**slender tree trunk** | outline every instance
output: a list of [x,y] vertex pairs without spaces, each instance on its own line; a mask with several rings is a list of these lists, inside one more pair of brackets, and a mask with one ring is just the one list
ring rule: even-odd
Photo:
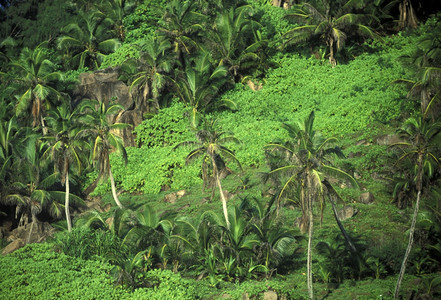
[[401,267],[395,290],[394,297],[394,299],[398,299],[401,283],[405,273],[406,265],[413,245],[415,226],[416,228],[416,223],[419,207],[420,198],[421,194],[421,190],[419,190],[417,194],[417,199],[415,205],[410,231],[408,244],[403,261]]
[[35,216],[36,215],[32,214],[32,220],[30,229],[28,237],[26,243],[27,245],[30,241],[30,239],[32,235],[33,229],[35,222]]
[[65,211],[67,224],[68,232],[71,232],[72,230],[72,226],[70,214],[69,203],[70,186],[69,183],[69,173],[67,170],[65,180]]
[[228,215],[227,202],[224,195],[219,177],[217,173],[216,174],[216,181],[219,189],[221,201],[222,203],[223,211],[226,223],[226,225],[228,229],[230,228],[230,224]]
[[312,272],[312,246],[313,226],[313,216],[312,207],[309,208],[308,216],[309,220],[308,233],[308,240],[307,261],[307,278],[308,296],[310,300],[313,300],[313,293]]
[[218,170],[213,156],[210,158],[212,159],[213,169],[213,173],[215,177],[216,183],[218,187],[222,204],[224,217],[226,222],[226,225],[228,229],[230,228],[230,224],[228,215],[227,202],[224,195],[219,177]]
[[333,68],[334,67],[336,66],[336,61],[334,55],[334,50],[333,46],[334,44],[334,40],[332,37],[329,41],[330,53],[329,61]]
[[307,180],[306,193],[307,200],[306,207],[308,214],[308,239],[307,262],[307,280],[308,296],[310,300],[313,300],[313,292],[312,269],[312,247],[313,225],[313,201],[311,191],[313,185],[312,182],[311,177],[308,173],[306,180]]
[[406,27],[417,28],[418,24],[417,18],[414,10],[410,1],[411,0],[402,0],[402,1],[399,5],[399,11],[400,15],[399,20],[399,30],[403,29]]
[[345,229],[338,216],[338,214],[335,203],[333,200],[331,195],[329,195],[329,198],[332,206],[335,219],[339,227],[339,228],[343,235],[347,243],[353,252],[356,253],[357,251],[355,247]]
[[417,183],[416,183],[418,191],[411,225],[410,229],[408,245],[404,256],[399,275],[395,289],[394,295],[394,299],[398,299],[401,283],[405,273],[406,266],[413,244],[414,239],[414,235],[419,208],[421,194],[422,188],[422,175],[423,171],[422,167],[423,155],[424,154],[420,153],[418,159],[418,166]]
[[111,169],[110,165],[109,167],[109,176],[111,183],[112,193],[114,200],[120,209],[123,209],[123,206],[119,200],[116,191],[116,187],[113,175]]

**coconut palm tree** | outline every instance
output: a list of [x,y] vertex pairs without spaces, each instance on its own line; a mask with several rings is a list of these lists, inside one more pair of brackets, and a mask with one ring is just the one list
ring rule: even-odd
[[135,8],[138,1],[130,0],[113,0],[109,1],[102,1],[98,6],[100,11],[110,20],[113,26],[115,32],[115,36],[117,36],[123,42],[125,38],[125,29],[123,21],[125,17],[132,12]]
[[10,65],[13,71],[13,81],[15,84],[17,101],[15,111],[17,116],[21,116],[27,112],[30,107],[33,120],[33,128],[40,124],[44,134],[46,130],[44,121],[45,111],[50,105],[50,99],[60,99],[61,95],[53,86],[55,82],[63,78],[62,74],[56,70],[56,65],[48,59],[48,53],[46,48],[44,48],[45,43],[42,43],[34,49],[24,48],[21,52],[18,60],[12,61]]
[[106,105],[103,101],[95,100],[85,101],[82,105],[80,112],[85,113],[81,119],[85,127],[79,134],[80,137],[88,137],[92,140],[91,144],[92,152],[92,160],[98,171],[98,179],[110,179],[113,198],[119,208],[123,207],[117,196],[114,177],[111,170],[110,159],[110,153],[114,150],[121,154],[125,163],[127,163],[127,155],[122,138],[115,132],[128,127],[131,125],[124,123],[112,123],[110,119],[124,109],[122,105],[116,104]]
[[141,101],[145,101],[146,105],[148,100],[152,100],[156,109],[159,109],[159,103],[158,99],[162,90],[165,86],[168,79],[168,75],[172,68],[173,64],[168,54],[171,46],[168,40],[158,37],[160,38],[149,38],[142,42],[140,46],[141,50],[139,59],[135,60],[133,59],[124,63],[123,68],[129,73],[135,73],[133,76],[134,79],[130,86],[130,92],[134,95],[141,95]]
[[393,82],[396,83],[403,83],[407,85],[409,90],[408,98],[413,98],[419,100],[421,109],[421,114],[425,115],[430,114],[434,120],[440,111],[439,102],[441,95],[441,83],[440,79],[441,75],[441,39],[439,38],[441,31],[441,25],[437,24],[431,27],[429,32],[423,35],[419,41],[417,50],[412,55],[400,57],[402,64],[414,71],[414,78],[410,79],[400,79]]
[[343,48],[345,42],[349,34],[354,33],[361,37],[373,38],[377,36],[369,26],[369,23],[373,16],[353,12],[359,1],[349,1],[341,7],[339,7],[331,1],[327,0],[323,0],[321,3],[315,6],[309,3],[305,3],[295,6],[294,12],[286,15],[286,17],[302,24],[291,29],[285,33],[285,45],[292,44],[318,37],[329,49],[329,61],[334,66],[336,65],[335,52]]
[[109,33],[109,28],[112,21],[104,17],[102,13],[94,10],[87,12],[79,11],[79,18],[78,22],[69,24],[62,29],[63,35],[57,40],[58,48],[64,50],[66,54],[73,63],[75,67],[82,68],[87,67],[93,69],[98,69],[104,57],[109,53],[113,52],[118,48],[120,44],[119,40],[113,37]]
[[78,135],[80,130],[79,123],[77,116],[79,109],[72,112],[69,104],[65,101],[55,109],[51,111],[46,119],[49,126],[49,135],[46,136],[47,148],[43,154],[43,158],[50,159],[54,165],[54,172],[60,176],[61,184],[65,186],[65,212],[68,231],[71,232],[72,226],[70,215],[69,204],[70,189],[69,178],[70,170],[74,171],[78,174],[81,172],[82,166],[83,155],[86,149],[86,144],[85,140],[81,140]]
[[[201,167],[202,173],[202,178],[204,182],[203,189],[205,189],[205,186],[211,178],[212,190],[212,199],[214,196],[214,190],[216,185],[218,187],[223,208],[224,217],[226,222],[227,228],[229,228],[230,224],[228,216],[227,201],[224,194],[221,183],[221,177],[225,177],[229,172],[226,166],[227,159],[228,160],[235,162],[241,170],[242,169],[241,164],[234,155],[233,151],[224,146],[225,143],[230,142],[239,143],[238,139],[230,135],[226,135],[226,132],[222,132],[216,131],[215,125],[217,121],[211,121],[205,120],[203,129],[197,131],[196,134],[197,141],[188,141],[179,144],[174,148],[185,145],[196,145],[197,147],[188,154],[186,158],[186,164],[197,158],[202,156],[202,163]],[[211,169],[211,176],[209,176],[209,169]]]
[[[202,113],[210,109],[214,104],[214,100],[219,94],[220,90],[228,81],[226,76],[228,72],[226,68],[222,65],[214,66],[211,64],[209,54],[206,53],[194,59],[193,63],[188,63],[185,72],[179,72],[177,79],[173,80],[176,92],[180,100],[187,106],[191,107],[193,110],[192,116]],[[192,118],[192,122],[193,128],[197,126],[195,118]],[[223,103],[219,102],[218,106],[223,104],[228,107],[232,103]]]
[[209,40],[208,46],[214,58],[227,68],[236,82],[240,80],[246,71],[257,69],[261,60],[260,50],[266,45],[267,41],[260,38],[257,32],[261,25],[251,19],[252,13],[252,7],[249,5],[244,5],[239,7],[226,10],[219,14],[216,18],[213,28],[209,30],[207,36]]
[[424,114],[416,118],[411,118],[407,120],[399,131],[400,136],[405,141],[392,145],[398,147],[402,150],[403,154],[399,157],[398,162],[408,160],[413,162],[413,168],[416,172],[414,174],[414,179],[417,193],[412,220],[410,228],[408,245],[402,263],[394,294],[395,299],[398,299],[401,283],[405,272],[406,266],[413,244],[414,234],[420,203],[421,196],[424,190],[423,179],[426,176],[430,176],[434,170],[434,166],[440,166],[439,156],[441,136],[441,122],[432,122]]
[[[16,205],[16,219],[21,212],[20,223],[24,225],[26,216],[28,223],[31,219],[31,226],[27,242],[29,242],[33,229],[34,225],[37,220],[37,215],[43,211],[47,211],[49,215],[55,218],[60,218],[63,214],[63,201],[66,197],[65,192],[58,191],[54,185],[59,179],[59,174],[56,172],[51,172],[45,168],[43,161],[43,143],[40,141],[42,137],[31,132],[27,132],[25,136],[20,142],[20,147],[22,155],[22,159],[14,163],[14,180],[8,188],[8,193],[4,200],[7,205]],[[72,194],[68,196],[76,203],[82,203],[82,199]]]
[[323,138],[313,130],[314,116],[314,112],[311,112],[308,118],[305,119],[304,123],[295,125],[283,124],[283,128],[287,130],[293,141],[286,143],[281,142],[269,144],[265,147],[273,149],[273,153],[277,154],[277,160],[270,163],[270,172],[266,175],[266,179],[275,178],[281,184],[281,188],[276,196],[275,201],[279,204],[282,199],[290,197],[295,187],[299,195],[297,200],[302,210],[302,216],[300,228],[308,230],[307,274],[307,281],[309,298],[313,300],[312,273],[312,247],[313,225],[314,218],[313,211],[313,207],[317,202],[320,206],[320,210],[323,211],[326,197],[331,193],[327,187],[330,184],[328,179],[333,177],[341,179],[348,180],[354,188],[358,188],[358,184],[352,176],[340,169],[334,167],[326,157],[333,154],[344,157],[339,147],[328,148],[328,145],[336,140],[335,138]]
[[204,30],[204,25],[207,19],[208,18],[197,10],[197,1],[189,1],[171,0],[165,8],[162,22],[159,23],[158,33],[169,40],[176,58],[180,62],[181,67],[185,69],[185,61],[184,56],[190,55],[199,49],[199,45],[198,36],[200,31]]

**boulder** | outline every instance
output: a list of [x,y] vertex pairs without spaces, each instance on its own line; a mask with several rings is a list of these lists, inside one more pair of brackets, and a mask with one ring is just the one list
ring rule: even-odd
[[388,134],[386,135],[382,135],[377,137],[375,141],[377,145],[390,145],[401,142],[400,138],[395,134]]
[[176,203],[177,199],[181,198],[188,194],[189,193],[185,190],[182,190],[175,192],[165,195],[164,200],[165,202],[170,203]]
[[274,291],[267,291],[265,292],[264,293],[264,300],[277,300],[278,298],[277,293]]
[[21,239],[16,239],[4,247],[2,251],[2,255],[5,255],[11,253],[20,248],[24,246],[25,245],[25,241]]
[[189,193],[185,190],[179,190],[181,191],[176,192],[178,198],[180,198],[185,196]]
[[372,204],[375,200],[375,199],[374,195],[370,192],[364,192],[366,193],[362,193],[359,198],[359,202],[365,204]]
[[348,205],[346,205],[338,212],[338,216],[341,221],[343,221],[350,218],[354,216],[358,213],[358,210],[352,206]]
[[74,93],[73,98],[74,105],[83,99],[95,99],[103,101],[107,104],[115,100],[124,107],[124,111],[114,117],[110,121],[130,124],[132,126],[118,131],[118,133],[123,139],[126,146],[135,146],[134,136],[132,132],[134,127],[135,127],[141,123],[143,119],[143,114],[149,111],[149,108],[144,101],[134,101],[129,91],[129,87],[122,81],[118,80],[119,74],[119,68],[108,68],[103,70],[99,70],[92,73],[84,73],[79,75],[79,83]]
[[27,244],[28,239],[29,237],[29,243],[38,243],[44,241],[49,237],[52,236],[55,230],[48,222],[35,221],[32,227],[32,223],[28,223],[22,226],[20,226],[12,230],[7,237],[7,241],[12,242],[6,246],[2,253],[10,253]]
[[173,193],[165,195],[164,200],[164,202],[173,204],[176,203],[177,199],[178,198],[176,193]]

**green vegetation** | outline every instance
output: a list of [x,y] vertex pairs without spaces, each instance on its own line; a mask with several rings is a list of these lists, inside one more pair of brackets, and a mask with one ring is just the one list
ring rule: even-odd
[[68,1],[58,6],[48,0],[0,1],[0,186],[1,248],[7,249],[11,229],[26,229],[23,244],[28,244],[40,222],[49,222],[58,229],[53,238],[39,244],[30,244],[0,258],[0,299],[50,299],[59,298],[112,299],[215,299],[224,297],[259,299],[274,291],[281,299],[379,299],[441,296],[440,262],[441,128],[440,123],[441,15],[417,1],[274,1],[258,0],[180,1],[120,0]]

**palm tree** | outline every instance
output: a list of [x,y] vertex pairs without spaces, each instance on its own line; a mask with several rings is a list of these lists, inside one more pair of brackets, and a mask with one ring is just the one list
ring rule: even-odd
[[110,178],[113,197],[118,207],[122,209],[123,207],[117,196],[114,177],[111,170],[110,159],[110,153],[114,150],[120,153],[125,163],[127,163],[127,153],[125,149],[123,140],[115,131],[129,127],[131,125],[124,123],[113,123],[110,121],[112,117],[124,109],[122,105],[114,104],[106,105],[103,101],[95,100],[91,100],[86,102],[82,105],[81,112],[88,112],[82,117],[82,121],[87,127],[79,133],[79,137],[87,136],[92,139],[92,159],[98,171],[98,179],[103,179]]
[[[180,73],[177,79],[173,81],[178,96],[183,103],[193,109],[193,115],[204,112],[212,107],[214,99],[219,95],[220,90],[227,82],[227,70],[224,66],[220,65],[213,67],[209,59],[209,54],[206,53],[194,59],[193,64],[188,63],[185,72]],[[196,127],[196,125],[193,117],[192,122],[193,126]],[[227,106],[230,103],[223,103]]]
[[287,14],[287,18],[300,22],[302,25],[293,28],[285,33],[286,40],[284,45],[296,43],[313,38],[318,37],[324,42],[329,49],[330,55],[329,60],[334,67],[336,63],[334,51],[343,48],[345,42],[351,32],[356,32],[359,36],[373,38],[377,36],[369,26],[369,21],[374,17],[358,13],[351,12],[357,3],[357,1],[349,0],[346,4],[341,7],[336,7],[337,5],[331,1],[323,0],[321,4],[315,7],[309,3],[304,3],[296,6],[293,13]]
[[59,174],[61,180],[61,184],[65,186],[65,212],[69,233],[72,229],[72,225],[70,216],[69,203],[70,190],[69,179],[69,171],[73,170],[80,174],[82,167],[82,158],[86,145],[85,141],[80,140],[78,136],[80,128],[78,127],[79,123],[77,117],[78,109],[72,112],[67,102],[66,101],[55,109],[49,112],[49,115],[46,119],[50,127],[49,131],[50,133],[46,138],[48,143],[47,148],[43,155],[44,158],[50,158],[54,164],[55,173]]
[[152,99],[156,109],[159,109],[159,104],[158,99],[162,90],[165,86],[167,81],[168,75],[172,67],[172,62],[167,54],[170,49],[170,45],[169,41],[162,38],[148,38],[140,45],[141,51],[141,57],[136,60],[131,60],[124,63],[123,67],[130,73],[136,73],[132,76],[135,78],[130,85],[130,92],[135,95],[134,90],[136,90],[136,94],[141,95],[141,100],[147,103],[148,99]]
[[198,157],[202,156],[202,178],[204,182],[203,187],[204,190],[206,185],[209,181],[209,177],[208,173],[211,167],[211,170],[212,196],[213,199],[215,186],[218,187],[223,208],[224,217],[226,222],[227,228],[229,228],[230,224],[228,216],[227,201],[223,192],[221,181],[221,177],[225,177],[228,172],[229,172],[226,167],[226,161],[229,160],[234,161],[240,169],[242,169],[241,165],[232,151],[222,144],[229,142],[240,143],[234,136],[224,134],[227,132],[218,132],[215,128],[216,121],[211,121],[205,120],[204,128],[196,132],[197,141],[188,141],[179,144],[174,148],[185,145],[197,145],[198,147],[189,153],[186,158],[186,163],[190,162]]
[[207,36],[209,40],[208,46],[214,58],[227,68],[233,78],[236,82],[243,78],[245,72],[251,72],[259,68],[259,63],[262,59],[262,54],[260,50],[267,44],[266,40],[262,39],[258,32],[261,25],[251,19],[252,9],[251,5],[245,5],[235,8],[233,7],[218,14],[212,29],[208,31]]
[[402,63],[408,68],[410,67],[415,74],[415,79],[400,79],[393,82],[396,83],[406,83],[409,89],[408,98],[415,98],[419,100],[421,109],[421,114],[426,115],[430,112],[430,113],[435,120],[440,108],[435,105],[440,100],[441,90],[441,82],[439,78],[441,77],[441,41],[439,37],[441,32],[441,26],[438,24],[431,28],[429,32],[423,35],[418,44],[418,48],[412,55],[401,57]]
[[[318,202],[322,212],[325,204],[325,196],[333,192],[328,190],[327,186],[331,186],[328,179],[334,177],[348,180],[354,188],[358,188],[358,184],[352,176],[342,170],[332,166],[330,161],[325,158],[330,154],[333,154],[344,157],[339,147],[327,148],[328,144],[335,142],[336,138],[329,138],[323,139],[313,130],[314,116],[314,112],[311,112],[308,118],[305,119],[304,123],[295,125],[283,124],[283,128],[285,128],[294,142],[268,144],[266,147],[276,150],[279,155],[275,163],[270,163],[271,170],[266,176],[268,178],[276,176],[276,180],[282,176],[283,181],[282,186],[275,199],[279,203],[285,197],[289,197],[292,192],[292,188],[297,188],[299,196],[298,202],[302,210],[302,217],[300,228],[308,229],[307,275],[307,281],[309,298],[313,300],[312,273],[312,247],[313,225],[314,218],[313,213],[313,205]],[[283,162],[282,166],[279,165]]]
[[290,230],[286,228],[276,214],[276,210],[272,208],[272,205],[266,206],[264,202],[253,197],[253,204],[247,198],[243,199],[240,208],[245,211],[248,216],[249,222],[252,226],[251,230],[256,233],[256,236],[259,241],[255,250],[258,261],[262,263],[268,271],[272,267],[277,267],[282,263],[284,258],[295,252],[292,246],[296,240],[293,230]]
[[58,40],[58,48],[64,50],[74,63],[76,67],[81,68],[87,67],[93,69],[98,69],[103,59],[107,53],[113,52],[119,47],[120,43],[118,39],[112,37],[108,34],[111,21],[103,16],[100,12],[92,10],[86,13],[81,11],[80,10],[78,22],[72,23],[63,28],[62,31],[65,35],[61,36]]
[[205,15],[197,11],[197,1],[187,1],[173,0],[169,2],[164,11],[162,22],[158,24],[159,35],[162,35],[170,41],[174,53],[182,68],[185,68],[185,62],[184,57],[193,53],[199,49],[198,35],[200,31],[204,29],[204,24],[207,18]]
[[99,4],[99,8],[102,12],[111,22],[114,28],[115,34],[122,42],[125,38],[125,28],[123,22],[124,18],[134,10],[137,1],[131,0],[112,0],[110,1],[103,1]]
[[411,118],[407,120],[399,131],[400,135],[404,141],[393,145],[400,148],[403,152],[398,161],[411,160],[416,171],[414,179],[416,187],[417,193],[410,231],[408,244],[401,267],[394,294],[395,299],[398,299],[401,284],[405,271],[408,258],[413,245],[414,234],[419,208],[421,195],[423,191],[423,179],[426,173],[430,175],[433,170],[434,165],[441,166],[440,162],[437,157],[440,150],[439,142],[441,137],[441,122],[432,122],[427,119],[425,115],[422,115],[417,118]]
[[227,68],[233,77],[237,81],[243,76],[245,71],[258,68],[261,57],[258,52],[266,43],[266,41],[258,38],[257,29],[262,26],[251,19],[252,9],[251,5],[245,5],[237,8],[231,8],[221,13],[216,17],[214,26],[208,34],[209,42],[209,47],[214,58]]
[[61,97],[60,93],[51,85],[57,81],[62,79],[62,74],[56,70],[55,64],[48,59],[48,51],[42,46],[46,43],[42,43],[34,49],[25,48],[21,51],[19,59],[10,63],[10,65],[14,71],[14,80],[17,84],[17,102],[15,110],[18,117],[27,112],[30,106],[33,119],[33,127],[35,127],[40,123],[44,134],[46,130],[44,120],[45,110],[50,104],[47,100],[52,96],[59,98]]
[[[21,153],[23,153],[21,160],[14,164],[14,180],[8,188],[8,192],[5,198],[5,204],[10,205],[16,205],[16,219],[21,212],[20,224],[24,224],[26,215],[28,222],[31,220],[31,226],[27,242],[29,242],[33,229],[34,225],[37,220],[37,215],[44,210],[48,212],[52,217],[59,218],[62,216],[63,207],[62,202],[66,197],[65,193],[55,189],[54,185],[58,180],[59,174],[55,172],[46,172],[44,163],[42,163],[42,146],[39,140],[41,136],[28,132],[20,143]],[[74,195],[68,195],[77,203],[81,203],[82,199]]]

